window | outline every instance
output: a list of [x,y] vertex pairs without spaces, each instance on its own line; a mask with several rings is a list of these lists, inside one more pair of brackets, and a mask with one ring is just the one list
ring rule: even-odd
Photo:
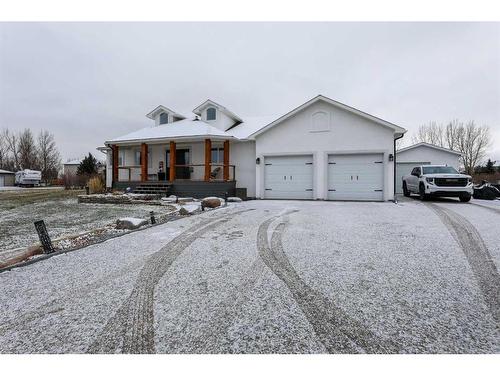
[[139,166],[137,165],[141,165],[141,151],[139,150],[135,150],[134,155],[134,165]]
[[208,121],[212,120],[216,120],[216,109],[212,107],[211,107],[207,109],[206,114],[206,120]]
[[168,113],[161,113],[160,116],[159,123],[160,125],[165,124],[169,123],[168,122]]
[[459,173],[455,168],[448,166],[439,166],[425,167],[424,165],[423,170],[423,174],[459,174]]
[[211,162],[214,164],[223,164],[224,156],[224,149],[222,148],[212,148],[211,151]]
[[119,150],[118,161],[118,165],[120,166],[124,166],[125,164],[125,154],[124,150]]
[[150,149],[149,148],[148,146],[148,168],[152,168],[152,153]]

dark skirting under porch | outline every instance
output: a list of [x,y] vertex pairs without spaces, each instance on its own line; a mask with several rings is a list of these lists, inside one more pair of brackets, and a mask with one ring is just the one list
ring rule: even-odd
[[[236,181],[211,181],[209,182],[205,181],[175,180],[177,181],[165,183],[168,188],[168,195],[172,194],[181,197],[185,197],[202,198],[210,196],[214,196],[224,198],[226,193],[230,196],[236,196]],[[121,181],[113,183],[113,188],[119,190],[124,190],[130,187],[132,191],[151,184],[158,184],[158,181],[150,181],[146,182],[134,181]]]

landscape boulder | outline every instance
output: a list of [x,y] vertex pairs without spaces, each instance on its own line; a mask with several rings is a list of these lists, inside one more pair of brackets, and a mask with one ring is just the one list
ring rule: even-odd
[[149,221],[145,219],[129,217],[125,217],[127,218],[121,218],[116,221],[116,229],[124,229],[131,230],[136,229],[140,227],[149,223]]
[[234,202],[232,203],[236,202],[238,203],[242,202],[242,199],[238,197],[228,197],[227,200],[229,202]]
[[[216,197],[207,197],[202,200],[202,202],[203,206],[209,208],[216,208],[220,206],[221,206],[221,199]],[[222,201],[223,203],[223,200]]]
[[189,205],[185,205],[180,208],[179,213],[181,215],[191,215],[201,211],[201,207],[199,205],[187,204]]

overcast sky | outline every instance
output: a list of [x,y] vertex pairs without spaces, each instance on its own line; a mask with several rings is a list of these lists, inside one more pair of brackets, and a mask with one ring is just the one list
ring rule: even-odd
[[189,112],[207,98],[213,99],[239,115],[281,115],[319,93],[409,129],[408,139],[419,125],[430,121],[445,122],[453,119],[474,120],[481,125],[489,125],[494,138],[489,157],[500,161],[500,23],[273,23],[42,23],[2,23],[0,27],[0,126],[18,130],[28,127],[36,132],[45,128],[54,133],[64,161],[90,152],[101,154],[95,150],[104,141],[152,124],[144,115],[160,103],[179,112]]

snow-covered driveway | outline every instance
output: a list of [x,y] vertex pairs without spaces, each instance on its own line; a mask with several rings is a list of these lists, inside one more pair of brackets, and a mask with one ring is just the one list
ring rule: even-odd
[[414,200],[404,200],[400,204],[384,203],[274,201],[251,201],[165,224],[0,274],[0,352],[181,353],[311,353],[457,353],[500,353],[498,269],[500,265],[500,250],[498,238],[498,212],[476,205],[445,202],[424,203]]

